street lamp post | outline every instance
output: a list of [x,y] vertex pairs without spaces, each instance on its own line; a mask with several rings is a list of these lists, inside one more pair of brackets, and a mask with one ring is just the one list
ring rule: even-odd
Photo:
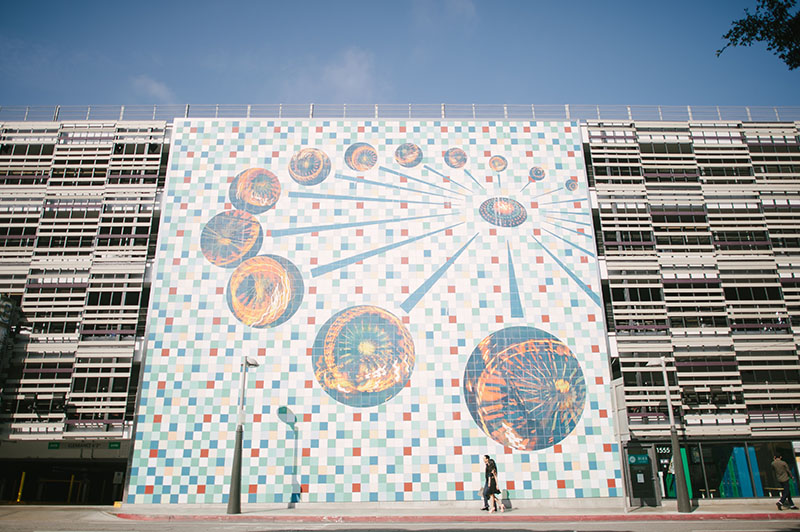
[[677,431],[675,423],[666,366],[666,360],[663,356],[658,359],[653,359],[647,362],[646,366],[661,366],[669,418],[672,453],[672,460],[675,474],[676,494],[678,511],[682,513],[689,513],[692,511],[687,488],[686,478],[682,456],[679,445]]
[[255,359],[245,356],[242,361],[240,392],[238,404],[238,415],[235,444],[233,466],[231,476],[231,483],[227,510],[227,514],[241,514],[241,479],[242,457],[243,435],[244,413],[247,368],[252,367],[258,367],[259,363]]

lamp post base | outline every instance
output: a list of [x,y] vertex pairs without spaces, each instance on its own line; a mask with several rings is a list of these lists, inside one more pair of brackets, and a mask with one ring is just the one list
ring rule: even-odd
[[683,513],[688,513],[692,512],[691,503],[689,499],[684,465],[678,439],[677,432],[672,426],[670,432],[673,460],[673,464],[675,472],[675,478],[677,505],[678,512]]
[[227,510],[227,514],[241,514],[241,478],[242,456],[243,434],[243,425],[239,424],[236,430],[234,457],[233,466],[231,477],[231,483]]

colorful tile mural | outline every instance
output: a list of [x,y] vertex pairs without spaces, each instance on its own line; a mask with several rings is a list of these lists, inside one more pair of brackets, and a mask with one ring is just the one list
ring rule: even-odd
[[574,122],[405,121],[196,119],[175,121],[152,293],[147,347],[127,503],[226,503],[233,455],[242,356],[255,357],[261,365],[247,372],[242,501],[252,503],[474,500],[482,484],[483,454],[493,455],[512,499],[622,496],[619,454],[612,427],[607,354],[599,282],[579,127]]

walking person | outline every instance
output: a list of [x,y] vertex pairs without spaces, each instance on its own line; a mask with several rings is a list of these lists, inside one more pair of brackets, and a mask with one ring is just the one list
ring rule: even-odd
[[484,463],[486,464],[485,473],[485,484],[483,490],[484,507],[481,510],[487,510],[491,513],[497,510],[499,505],[501,512],[505,509],[501,501],[497,499],[496,494],[499,494],[497,479],[497,467],[495,461],[488,455],[484,455]]
[[793,476],[792,470],[786,462],[782,459],[780,455],[776,454],[771,465],[778,481],[781,485],[782,489],[782,494],[780,499],[776,504],[778,510],[782,510],[784,508],[788,508],[796,511],[798,508],[792,501],[790,489],[790,481]]

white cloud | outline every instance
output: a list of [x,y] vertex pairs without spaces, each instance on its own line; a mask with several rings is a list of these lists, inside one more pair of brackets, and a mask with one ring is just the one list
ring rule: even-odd
[[377,82],[374,70],[374,58],[371,53],[357,48],[348,48],[323,67],[322,72],[323,90],[336,102],[369,103],[375,101],[377,94]]
[[[365,103],[372,103],[390,97],[387,88],[376,72],[374,53],[355,47],[350,47],[333,54],[324,62],[315,57],[296,59],[284,69],[282,80],[282,98],[288,103]],[[304,65],[300,69],[295,65]]]
[[131,84],[138,97],[151,99],[152,103],[174,103],[175,99],[174,95],[167,85],[148,76],[143,74],[132,78]]

